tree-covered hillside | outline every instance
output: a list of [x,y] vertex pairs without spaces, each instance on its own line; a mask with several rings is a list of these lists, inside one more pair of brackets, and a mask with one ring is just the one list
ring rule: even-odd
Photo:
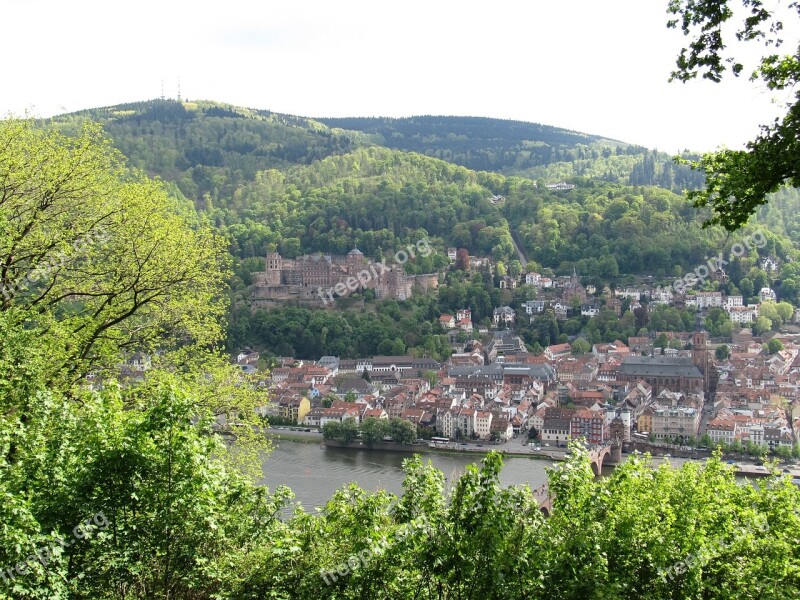
[[368,134],[375,143],[397,149],[416,152],[448,161],[476,170],[494,171],[553,182],[574,177],[589,177],[623,184],[656,185],[678,192],[699,187],[703,180],[702,175],[692,171],[686,166],[674,164],[671,156],[618,141],[535,123],[476,117],[418,116],[407,118],[322,118],[317,120],[330,126]]
[[[681,169],[654,152],[615,142],[614,148],[598,149],[609,140],[545,126],[500,120],[434,117],[394,120],[324,120],[330,125],[362,128],[360,132],[327,126],[319,121],[213,103],[158,100],[63,115],[47,123],[71,134],[86,120],[98,120],[132,165],[166,181],[185,207],[193,203],[201,218],[227,237],[231,254],[244,263],[237,271],[246,285],[251,271],[261,270],[260,257],[273,248],[289,258],[307,252],[346,253],[355,246],[373,257],[395,251],[399,246],[427,237],[440,252],[407,267],[418,272],[441,268],[443,247],[453,246],[508,262],[516,259],[511,236],[515,235],[525,253],[539,266],[565,272],[577,264],[581,274],[609,279],[623,273],[668,276],[717,253],[725,236],[720,228],[701,231],[699,226],[705,218],[680,194],[651,185],[624,186],[606,179],[674,184]],[[552,192],[540,180],[459,166],[458,161],[506,172],[516,171],[513,156],[522,147],[532,149],[526,156],[544,168],[556,170],[572,164],[563,175],[575,175],[576,164],[592,176],[572,177],[576,189]],[[762,209],[763,217],[774,229],[781,249],[793,246],[785,236],[797,237],[798,194],[785,191],[776,203]],[[605,177],[610,161],[631,169],[625,177]]]

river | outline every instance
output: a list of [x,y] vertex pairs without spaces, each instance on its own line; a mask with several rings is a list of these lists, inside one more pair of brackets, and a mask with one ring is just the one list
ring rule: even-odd
[[[264,477],[260,483],[274,490],[277,485],[288,485],[306,510],[323,505],[338,489],[350,482],[355,482],[364,489],[372,491],[383,489],[395,494],[401,494],[403,477],[402,462],[411,454],[385,451],[330,448],[318,443],[306,443],[277,440],[274,449],[263,464]],[[553,465],[553,461],[521,457],[506,457],[500,479],[503,486],[528,483],[532,489],[546,482],[547,478],[545,468]],[[449,483],[463,474],[467,465],[480,461],[480,457],[473,455],[429,452],[422,454],[423,460],[431,460],[434,466],[443,472]]]
[[[401,495],[403,478],[402,461],[412,455],[406,453],[371,450],[362,450],[325,447],[322,443],[305,443],[282,439],[275,440],[274,448],[262,465],[264,477],[259,483],[273,490],[279,485],[286,485],[294,491],[297,499],[307,511],[323,506],[336,491],[351,482],[355,482],[363,489],[371,491],[384,490],[397,495]],[[504,466],[500,478],[502,485],[528,484],[532,490],[547,481],[546,468],[555,465],[555,461],[514,456],[504,458]],[[427,452],[422,454],[423,460],[430,460],[434,466],[443,472],[449,484],[463,474],[467,465],[478,463],[482,458],[473,454]],[[686,460],[678,458],[669,458],[670,464],[679,468]],[[603,467],[603,475],[612,473],[613,467]],[[665,459],[654,457],[654,463],[658,464]],[[738,480],[745,482],[744,475],[737,475]]]

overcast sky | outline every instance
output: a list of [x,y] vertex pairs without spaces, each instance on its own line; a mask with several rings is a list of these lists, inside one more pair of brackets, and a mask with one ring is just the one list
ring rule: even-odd
[[3,58],[0,114],[29,112],[39,116],[158,97],[177,97],[179,79],[182,98],[212,100],[306,116],[406,116],[422,114],[486,116],[530,121],[596,134],[670,152],[682,149],[712,150],[722,144],[735,149],[758,133],[758,126],[780,114],[773,95],[748,81],[668,83],[668,76],[684,38],[678,31],[666,29],[666,0],[459,1],[437,0],[395,2],[340,0],[244,1],[182,3],[146,0],[128,3],[6,0],[0,6],[0,54]]

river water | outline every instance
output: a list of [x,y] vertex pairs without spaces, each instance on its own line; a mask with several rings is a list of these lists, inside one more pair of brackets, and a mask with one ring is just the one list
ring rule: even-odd
[[[262,466],[264,477],[259,483],[273,490],[279,485],[286,485],[294,491],[296,498],[307,511],[323,506],[336,491],[351,482],[355,482],[363,489],[371,491],[385,490],[396,495],[401,495],[404,475],[402,468],[403,460],[412,456],[408,453],[336,448],[329,448],[320,443],[306,443],[284,440],[275,440],[273,449]],[[547,481],[546,468],[555,465],[555,461],[514,456],[504,458],[504,467],[499,478],[504,486],[528,483],[532,490]],[[449,485],[463,474],[467,465],[479,463],[482,455],[458,453],[424,452],[422,456],[424,462],[430,460],[435,467],[443,472]],[[670,458],[668,462],[677,468],[686,461],[679,458]],[[603,475],[612,473],[613,467],[603,467]],[[654,457],[654,463],[659,464],[663,459]],[[745,481],[744,476],[736,476],[741,481]]]
[[[277,485],[288,485],[306,510],[323,505],[336,491],[351,482],[355,482],[363,489],[373,491],[382,489],[398,495],[402,493],[403,470],[402,461],[412,455],[406,453],[335,448],[329,448],[317,443],[305,443],[277,440],[274,449],[263,464],[264,477],[260,483],[274,490]],[[532,489],[546,482],[547,478],[545,468],[554,465],[552,461],[521,457],[506,457],[500,479],[503,486],[528,483]],[[466,466],[480,461],[482,456],[428,452],[421,455],[424,461],[430,460],[434,466],[443,472],[449,483],[464,473]]]

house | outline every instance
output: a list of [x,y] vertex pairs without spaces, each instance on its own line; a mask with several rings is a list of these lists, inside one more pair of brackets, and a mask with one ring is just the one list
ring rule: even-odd
[[553,281],[551,278],[543,277],[540,280],[540,286],[543,288],[552,288],[553,286]]
[[302,423],[306,416],[311,410],[310,401],[305,397],[293,396],[282,396],[278,402],[278,408],[279,414],[282,418],[290,420],[296,423]]
[[776,272],[778,269],[778,259],[773,256],[768,256],[760,260],[760,265],[762,270],[768,273]]
[[763,287],[759,292],[759,298],[761,302],[772,300],[770,301],[776,301],[776,294],[772,289],[768,287]]
[[558,320],[567,320],[569,311],[569,306],[558,301],[553,307],[555,315]]
[[541,300],[527,300],[523,305],[527,314],[530,315],[543,313],[545,308],[545,301]]
[[649,433],[653,431],[653,406],[647,406],[641,412],[636,421],[636,428],[639,433]]
[[699,291],[692,297],[687,298],[686,303],[689,306],[695,305],[699,309],[703,309],[715,307],[723,307],[722,292],[705,292]]
[[657,439],[663,439],[667,437],[674,439],[686,440],[690,437],[697,437],[701,414],[695,407],[678,406],[668,407],[658,408],[653,411],[653,425],[652,432]]
[[731,444],[738,436],[738,425],[735,420],[717,417],[708,422],[705,433],[709,436],[714,444]]
[[465,437],[470,437],[475,433],[477,425],[477,410],[470,408],[461,408],[458,413],[456,419],[456,429],[460,430]]
[[552,441],[559,444],[568,442],[570,438],[572,412],[570,409],[552,408],[547,408],[544,417],[540,437],[544,441]]
[[448,258],[451,262],[455,262],[455,261],[457,257],[457,249],[454,247],[448,247],[447,250],[447,254]]
[[725,303],[725,309],[729,311],[732,307],[740,307],[744,306],[743,301],[743,297],[740,295],[735,295],[733,296],[727,296]]
[[319,407],[314,409],[313,409],[308,413],[306,415],[301,424],[311,427],[321,427],[321,419],[326,409]]
[[591,303],[587,304],[581,304],[581,316],[594,317],[598,315],[600,311],[600,305],[597,303]]
[[500,278],[499,285],[500,289],[516,289],[517,285],[517,279],[507,275]]
[[388,415],[384,409],[380,408],[375,408],[371,409],[366,409],[362,415],[362,419],[372,418],[382,420],[388,420]]
[[353,394],[357,401],[361,401],[366,396],[375,393],[376,390],[374,385],[361,377],[354,377],[350,376],[338,383],[336,390],[340,396],[345,396],[349,394]]
[[748,305],[746,306],[732,306],[726,310],[730,318],[733,323],[751,323],[757,320],[758,316],[758,305]]
[[569,184],[563,181],[561,182],[552,184],[548,184],[545,186],[547,190],[554,191],[563,191],[575,189],[576,185],[574,184]]
[[511,308],[507,306],[502,306],[504,307],[495,308],[493,312],[493,320],[495,327],[506,326],[514,323],[515,317],[515,311]]
[[446,329],[451,329],[455,328],[456,320],[453,315],[444,314],[439,317],[439,321],[440,325]]
[[478,438],[488,440],[491,434],[491,427],[493,415],[490,411],[479,410],[475,412],[475,433]]
[[534,272],[525,274],[525,281],[526,285],[530,285],[539,286],[541,283],[541,274],[536,272]]
[[493,337],[486,348],[486,357],[489,362],[494,362],[508,354],[515,354],[528,351],[521,337],[514,335],[509,331],[499,331],[494,333]]
[[578,439],[583,438],[588,442],[592,444],[602,444],[609,440],[609,436],[608,425],[603,414],[584,408],[579,408],[572,413],[570,420],[570,433],[571,439]]
[[252,350],[248,348],[237,354],[237,363],[241,365],[256,365],[258,362],[260,357],[260,353],[252,351]]
[[516,419],[519,424],[518,416],[513,417],[510,421],[507,415],[498,414],[491,420],[490,431],[490,436],[495,436],[502,441],[507,441],[513,438],[515,428],[513,422]]
[[361,413],[363,405],[341,401],[334,401],[331,407],[323,410],[320,420],[320,426],[322,427],[328,422],[336,421],[341,423],[346,419],[353,419],[357,422],[360,422]]
[[553,360],[567,356],[571,354],[571,345],[568,343],[564,343],[562,344],[557,344],[549,346],[545,349],[544,354],[549,360]]
[[457,419],[457,409],[448,409],[438,413],[436,420],[436,430],[438,435],[451,439],[456,439]]
[[673,300],[673,295],[672,290],[668,287],[664,288],[658,287],[651,290],[650,295],[651,304],[657,305],[658,304],[671,304]]

